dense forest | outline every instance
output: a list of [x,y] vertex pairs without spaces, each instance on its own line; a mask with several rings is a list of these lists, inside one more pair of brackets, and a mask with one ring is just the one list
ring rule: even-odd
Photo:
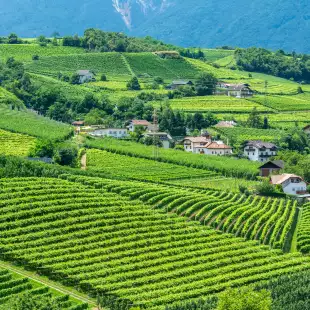
[[237,49],[235,52],[235,56],[237,65],[243,70],[254,72],[259,72],[269,74],[280,77],[294,80],[300,82],[310,82],[310,55],[298,55],[294,52],[288,56],[284,51],[280,50],[275,53],[265,49],[253,47],[254,48],[242,49]]

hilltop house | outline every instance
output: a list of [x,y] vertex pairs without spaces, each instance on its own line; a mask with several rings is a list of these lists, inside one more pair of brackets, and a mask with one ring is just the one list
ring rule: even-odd
[[284,192],[284,193],[292,195],[302,195],[307,194],[307,183],[300,177],[296,175],[292,174],[283,174],[281,175],[275,175],[271,176],[271,184],[276,185],[281,185]]
[[95,81],[95,74],[89,70],[79,70],[78,69],[77,74],[79,77],[79,83],[81,84],[93,81],[94,79]]
[[267,177],[273,174],[279,173],[282,168],[283,170],[284,166],[284,162],[281,160],[277,160],[273,161],[269,161],[265,163],[261,166],[259,167],[260,171],[260,176],[265,177]]
[[167,133],[165,132],[148,132],[144,134],[144,137],[149,137],[154,138],[154,136],[158,137],[161,142],[162,142],[163,148],[167,149],[171,147],[171,144],[173,141],[172,137]]
[[264,162],[269,160],[271,156],[276,156],[278,148],[275,144],[268,142],[264,142],[259,140],[256,140],[252,141],[247,141],[247,142],[244,148],[244,155],[248,157],[249,160],[255,161],[259,161]]
[[93,131],[89,133],[89,135],[97,137],[107,137],[120,138],[124,138],[128,136],[127,129],[121,128],[104,128],[100,129],[96,129]]
[[310,135],[310,125],[308,125],[304,127],[303,130],[306,134]]
[[180,87],[185,86],[192,86],[195,84],[192,81],[188,80],[176,80],[171,83],[171,84],[166,87],[166,89],[174,90]]

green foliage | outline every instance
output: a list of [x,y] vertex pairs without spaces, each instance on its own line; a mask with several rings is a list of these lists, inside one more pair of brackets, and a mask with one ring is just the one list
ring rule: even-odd
[[29,154],[30,157],[47,157],[52,158],[54,154],[55,147],[55,143],[53,141],[47,140],[38,139],[37,138],[36,143],[30,151]]
[[70,81],[70,83],[74,85],[79,84],[80,82],[80,78],[78,74],[76,73],[75,73],[71,76]]
[[77,146],[68,142],[58,145],[58,146],[54,154],[54,158],[53,158],[56,163],[63,166],[67,166],[76,167],[78,164],[78,151]]
[[272,299],[271,298],[270,293],[266,291],[262,291],[258,292],[248,288],[243,289],[229,289],[225,292],[220,295],[217,310],[271,310]]
[[107,78],[105,74],[101,74],[100,79],[102,81],[107,81]]
[[198,96],[200,96],[213,95],[215,91],[216,85],[218,80],[217,79],[212,73],[202,73],[197,79],[195,85],[196,91]]
[[246,123],[247,127],[256,128],[261,128],[268,129],[263,127],[267,126],[266,125],[264,121],[262,119],[256,108],[254,107],[252,111],[249,115],[248,119]]
[[127,84],[127,89],[130,90],[140,90],[141,88],[141,86],[140,85],[137,77],[133,77]]
[[275,187],[267,180],[262,182],[256,186],[256,190],[257,194],[265,196],[271,195],[275,193]]

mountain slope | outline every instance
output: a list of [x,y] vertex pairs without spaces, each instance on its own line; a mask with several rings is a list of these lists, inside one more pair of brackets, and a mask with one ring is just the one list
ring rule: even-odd
[[245,0],[237,0],[233,3],[229,0],[198,0],[194,2],[186,0],[82,0],[55,1],[39,0],[13,0],[9,2],[0,0],[1,11],[0,18],[2,22],[0,26],[0,35],[6,35],[13,31],[23,36],[35,36],[43,33],[49,36],[54,30],[58,31],[63,35],[67,34],[82,33],[85,28],[96,27],[109,31],[124,31],[131,35],[137,35],[141,36],[150,35],[168,42],[185,46],[201,46],[212,47],[222,45],[229,45],[245,47],[256,45],[274,49],[282,48],[288,51],[310,52],[310,43],[307,37],[310,27],[310,2],[306,0],[295,1],[291,0],[280,1],[276,0],[254,0],[250,2]]

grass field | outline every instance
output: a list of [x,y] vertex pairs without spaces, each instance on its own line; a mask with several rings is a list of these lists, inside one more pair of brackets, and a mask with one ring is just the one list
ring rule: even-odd
[[[254,107],[259,111],[263,112],[272,111],[271,109],[262,105],[249,101],[245,99],[239,99],[231,97],[225,96],[207,96],[203,97],[186,97],[178,99],[168,100],[172,108],[178,110],[182,110],[186,112],[216,112],[223,113],[227,112],[236,113],[248,113],[253,110]],[[155,106],[158,105],[155,101]]]
[[202,49],[203,53],[204,51],[205,57],[207,62],[214,62],[221,59],[225,58],[229,56],[233,56],[234,54],[234,50],[215,49],[214,49]]
[[83,54],[85,53],[84,49],[72,47],[56,46],[49,45],[45,47],[42,47],[37,44],[20,44],[16,45],[12,44],[0,44],[0,60],[5,60],[10,57],[14,57],[17,60],[29,62],[32,61],[32,56],[37,55],[40,57],[49,56],[56,56],[76,54]]
[[12,107],[21,108],[25,108],[24,103],[19,99],[12,93],[8,91],[2,87],[0,87],[0,104],[11,105]]

